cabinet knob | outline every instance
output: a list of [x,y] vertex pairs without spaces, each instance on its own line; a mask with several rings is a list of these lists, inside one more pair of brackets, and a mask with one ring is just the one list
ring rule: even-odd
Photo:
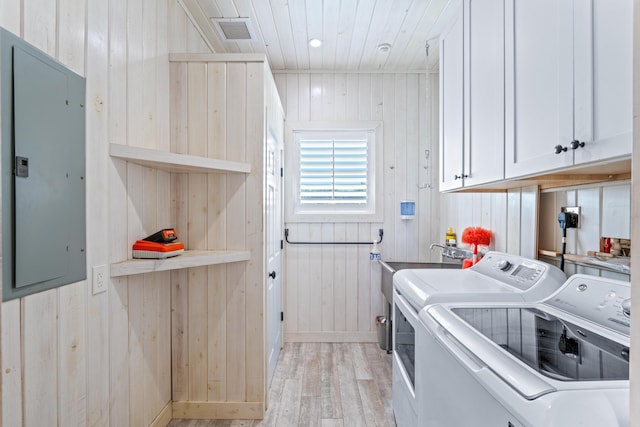
[[585,142],[581,142],[577,140],[573,140],[572,142],[571,140],[571,148],[574,150],[579,149],[577,148],[583,147],[585,146]]
[[273,272],[269,273],[269,277],[271,277],[273,279],[277,278],[276,277],[276,273],[275,271],[271,271]]
[[462,179],[467,178],[468,178],[468,175],[467,174],[463,174],[459,175],[455,174],[457,175],[454,175],[454,180]]
[[556,145],[555,148],[555,154],[560,154],[562,152],[566,152],[568,148],[560,145]]

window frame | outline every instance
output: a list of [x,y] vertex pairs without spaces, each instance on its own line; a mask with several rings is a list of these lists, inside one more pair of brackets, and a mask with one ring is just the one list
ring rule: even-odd
[[[284,170],[285,186],[285,221],[293,223],[298,222],[381,222],[384,210],[382,201],[383,189],[382,181],[383,173],[383,134],[381,121],[298,121],[287,123],[286,132],[286,161]],[[351,132],[356,131],[371,133],[372,137],[368,144],[367,152],[369,177],[367,184],[368,190],[368,199],[366,204],[359,205],[359,209],[354,209],[355,204],[342,204],[330,205],[302,204],[299,199],[300,189],[299,156],[299,148],[296,137],[296,132]]]

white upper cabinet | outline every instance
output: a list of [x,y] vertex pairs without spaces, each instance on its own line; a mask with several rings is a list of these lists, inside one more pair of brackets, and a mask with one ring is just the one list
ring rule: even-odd
[[531,174],[541,171],[573,165],[573,157],[555,154],[555,145],[567,146],[573,139],[573,103],[572,2],[553,0],[528,1],[524,0],[506,0],[506,28],[507,40],[505,52],[506,66],[506,121],[505,174],[507,178]]
[[570,166],[630,155],[631,150],[632,88],[631,68],[632,16],[632,2],[628,0],[598,0],[573,2],[553,0],[507,0],[505,5],[506,117],[505,178],[511,178],[537,174]]
[[445,191],[475,186],[504,179],[504,0],[485,0],[481,1],[463,0],[450,26],[442,33],[440,41],[440,149],[441,157],[439,190]]
[[464,169],[463,171],[464,119],[464,50],[463,46],[464,28],[463,10],[460,6],[455,14],[451,24],[442,34],[440,40],[440,137],[439,191],[445,191],[460,188],[463,184]]
[[466,107],[465,134],[465,171],[464,186],[468,187],[504,179],[504,114],[505,110],[504,95],[505,76],[504,71],[504,0],[465,0],[465,16],[469,17],[465,39],[468,57],[466,73],[469,77],[465,90]]
[[633,31],[633,2],[629,0],[595,0],[575,2],[575,55],[574,81],[575,91],[575,139],[586,144],[575,151],[575,163],[577,164],[630,155],[632,148],[632,91],[633,53],[632,49]]

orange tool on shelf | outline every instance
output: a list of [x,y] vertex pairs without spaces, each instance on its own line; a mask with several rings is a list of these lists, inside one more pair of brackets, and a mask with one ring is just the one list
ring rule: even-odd
[[166,243],[175,241],[178,237],[176,231],[172,228],[166,228],[159,231],[143,239],[143,240],[153,242],[162,243]]
[[133,245],[132,250],[132,254],[133,258],[144,259],[162,259],[177,256],[184,252],[184,243],[174,242],[177,238],[177,234],[174,229],[168,228],[159,231],[141,240],[137,240]]

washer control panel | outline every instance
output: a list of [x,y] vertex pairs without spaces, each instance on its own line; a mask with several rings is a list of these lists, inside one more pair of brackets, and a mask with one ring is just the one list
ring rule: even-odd
[[576,315],[629,336],[630,328],[631,305],[630,292],[630,283],[613,279],[579,274],[572,276],[558,292],[548,298],[545,303],[559,309]]
[[479,273],[493,278],[505,284],[522,291],[527,291],[535,287],[539,286],[548,288],[545,292],[539,295],[540,299],[544,298],[559,288],[562,283],[566,280],[565,274],[555,267],[541,261],[529,259],[514,255],[497,252],[488,252],[472,269]]

